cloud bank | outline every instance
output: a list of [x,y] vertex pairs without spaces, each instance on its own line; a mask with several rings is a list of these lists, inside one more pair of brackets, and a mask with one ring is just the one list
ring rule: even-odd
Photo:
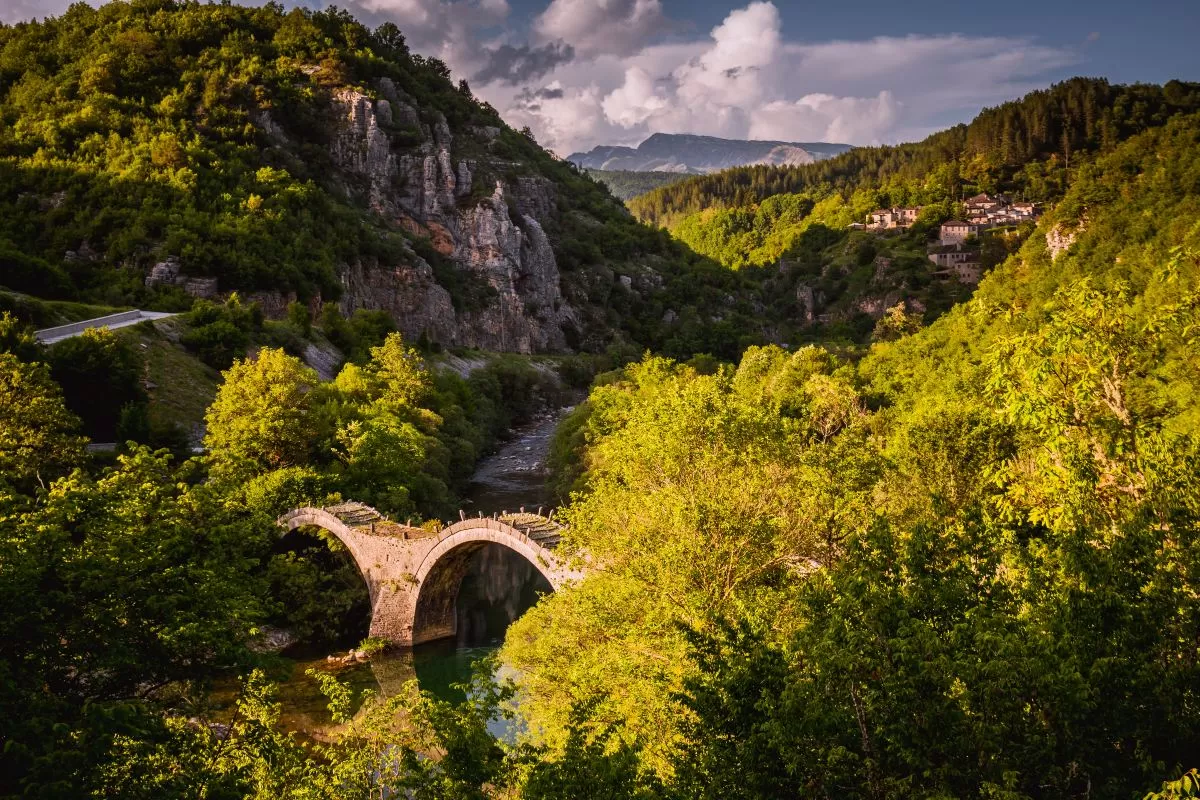
[[[945,116],[961,110],[960,117],[1046,84],[1046,75],[1074,63],[1075,54],[1021,38],[918,35],[813,43],[790,42],[783,36],[779,10],[773,3],[759,1],[734,9],[704,38],[666,44],[650,38],[634,50],[622,39],[622,52],[599,52],[588,31],[573,39],[569,30],[558,29],[562,42],[576,48],[577,58],[554,68],[537,88],[553,88],[555,98],[540,97],[534,91],[510,92],[487,86],[482,93],[514,124],[530,126],[543,144],[563,154],[598,144],[636,144],[653,132],[695,133],[729,137],[870,144],[915,139],[946,125]],[[643,3],[624,2],[618,20],[627,19]],[[555,4],[584,2],[580,0],[555,0]],[[594,22],[591,29],[604,29],[604,22]]]
[[[919,34],[809,43],[786,39],[776,4],[760,0],[733,9],[706,35],[683,36],[684,25],[667,17],[660,0],[552,0],[530,20],[514,22],[508,0],[353,0],[338,3],[372,27],[390,19],[400,26],[414,52],[437,56],[516,127],[529,126],[540,143],[563,155],[600,144],[636,144],[654,132],[694,133],[728,137],[872,144],[916,139],[979,110],[1042,86],[1078,59],[1073,51],[1041,45],[1030,38]],[[67,0],[0,0],[0,19],[8,21],[62,12]],[[327,0],[291,0],[290,5],[321,5]]]

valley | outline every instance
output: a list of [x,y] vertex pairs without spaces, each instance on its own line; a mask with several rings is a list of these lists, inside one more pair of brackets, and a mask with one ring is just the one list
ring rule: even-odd
[[[86,5],[0,29],[0,797],[762,800],[789,797],[1121,800],[1195,795],[1200,703],[1200,504],[1200,83],[1062,79],[910,143],[854,146],[809,140],[862,129],[820,121],[828,108],[911,114],[903,104],[813,93],[787,101],[768,94],[769,57],[817,57],[747,28],[776,7],[755,2],[712,29],[715,46],[654,77],[606,31],[600,56],[585,37],[487,45],[493,62],[464,77],[383,16],[326,8],[136,0]],[[765,140],[651,132],[635,149],[595,143],[634,140],[671,94],[738,91],[797,130]],[[646,117],[596,92],[609,73],[646,77]],[[561,159],[537,142],[621,109],[582,137],[583,149]],[[654,16],[641,22],[657,59],[689,50]],[[596,68],[586,91],[558,83],[578,58]],[[488,3],[460,38],[504,28]],[[558,76],[535,94],[513,76],[541,68]],[[747,115],[711,120],[713,130],[758,130]],[[549,11],[532,22],[540,37],[570,27]],[[525,126],[555,107],[562,127]]]

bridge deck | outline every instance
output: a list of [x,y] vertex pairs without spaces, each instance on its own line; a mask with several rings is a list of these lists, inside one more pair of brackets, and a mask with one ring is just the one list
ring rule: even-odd
[[[417,539],[438,536],[440,531],[397,523],[386,518],[374,508],[356,501],[349,501],[323,509],[346,525],[360,532],[375,536],[386,536],[407,539]],[[522,533],[539,546],[552,549],[560,542],[562,526],[551,518],[538,514],[525,512],[522,508],[520,512],[499,514],[493,518],[508,525]],[[472,519],[459,512],[463,522]]]
[[552,549],[560,542],[562,526],[547,517],[536,514],[522,512],[514,514],[501,515],[497,519],[519,530],[542,547]]

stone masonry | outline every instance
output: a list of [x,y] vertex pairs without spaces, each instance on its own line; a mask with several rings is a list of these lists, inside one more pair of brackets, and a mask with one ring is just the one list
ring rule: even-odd
[[368,506],[352,502],[326,508],[300,507],[279,518],[278,523],[288,531],[307,526],[318,526],[333,534],[347,547],[367,585],[372,609],[370,635],[401,646],[411,646],[456,635],[456,596],[473,554],[489,543],[499,544],[521,554],[544,576],[554,589],[584,576],[581,572],[571,569],[552,552],[560,537],[560,527],[548,518],[528,513],[508,514],[492,518],[465,518],[436,532],[390,522]]

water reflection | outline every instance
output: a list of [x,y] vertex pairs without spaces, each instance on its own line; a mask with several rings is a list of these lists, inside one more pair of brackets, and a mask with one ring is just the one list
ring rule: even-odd
[[456,644],[461,647],[499,646],[509,625],[535,604],[540,596],[551,591],[551,586],[542,574],[522,556],[500,545],[488,544],[473,556],[461,586],[457,603],[457,631]]
[[[304,673],[310,669],[332,671],[357,694],[369,689],[386,698],[398,694],[405,683],[415,678],[422,689],[450,702],[461,702],[467,698],[460,685],[469,683],[476,663],[497,650],[509,625],[552,589],[541,573],[519,555],[501,545],[489,544],[473,556],[458,597],[458,637],[427,644],[410,650],[394,651],[375,656],[370,662],[344,666],[321,657],[295,660],[290,677],[281,684],[279,698],[283,708],[283,723],[287,728],[318,737],[328,730],[331,722],[324,696],[315,680]],[[508,737],[514,732],[505,721],[496,721],[490,726],[494,735]]]

